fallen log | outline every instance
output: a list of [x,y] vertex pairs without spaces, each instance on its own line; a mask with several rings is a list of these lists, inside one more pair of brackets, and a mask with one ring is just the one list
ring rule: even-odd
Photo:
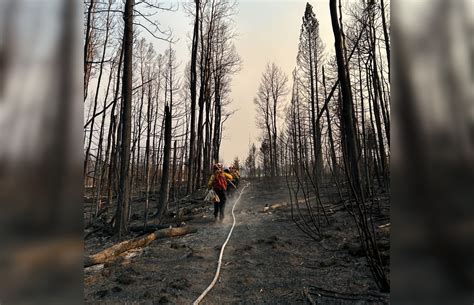
[[145,236],[140,236],[136,238],[118,243],[113,246],[103,250],[93,255],[87,256],[84,259],[84,267],[88,267],[93,265],[100,264],[104,263],[117,256],[124,252],[137,248],[146,246],[154,240],[160,238],[181,236],[184,235],[197,232],[197,229],[193,227],[179,227],[177,228],[171,228],[158,230],[152,233]]
[[278,208],[288,206],[285,204],[280,203],[271,205],[270,206],[271,209],[276,209]]

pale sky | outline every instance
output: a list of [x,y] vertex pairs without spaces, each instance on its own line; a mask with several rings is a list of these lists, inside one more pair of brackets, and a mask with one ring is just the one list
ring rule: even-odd
[[[237,13],[234,19],[238,35],[235,41],[236,48],[242,60],[242,68],[233,78],[230,108],[239,110],[225,123],[220,154],[225,163],[230,163],[237,155],[243,164],[248,152],[249,140],[259,146],[257,141],[260,131],[255,124],[256,111],[253,102],[263,72],[267,62],[275,62],[287,75],[289,79],[288,85],[291,89],[291,75],[296,63],[299,35],[302,19],[307,1],[297,0],[276,1],[264,0],[248,0],[246,1],[238,1]],[[192,20],[186,16],[180,3],[179,11],[171,13],[160,13],[159,20],[163,27],[170,27],[173,31],[174,37],[179,39],[175,46],[178,61],[183,73],[190,56],[189,47],[192,28]],[[326,53],[330,52],[333,47],[333,37],[330,19],[328,1],[309,1],[320,23],[320,34],[326,47]],[[161,53],[164,49],[163,43],[157,42],[156,50]],[[289,100],[289,95],[284,102]]]

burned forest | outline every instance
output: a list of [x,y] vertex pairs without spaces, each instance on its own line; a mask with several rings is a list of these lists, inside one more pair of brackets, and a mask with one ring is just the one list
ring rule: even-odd
[[[84,201],[84,299],[85,303],[219,304],[388,304],[390,293],[390,135],[390,76],[390,0],[355,1],[349,0],[274,2],[222,0],[167,1],[145,0],[102,1],[86,0],[83,7],[84,79],[83,169]],[[281,34],[268,29],[286,27],[292,30]]]

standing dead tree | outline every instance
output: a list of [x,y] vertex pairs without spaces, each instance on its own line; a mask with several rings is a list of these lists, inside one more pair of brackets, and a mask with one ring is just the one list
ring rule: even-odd
[[194,17],[194,30],[192,44],[189,84],[191,89],[190,129],[190,140],[188,154],[188,192],[191,192],[205,183],[210,172],[212,162],[219,158],[219,151],[222,134],[222,126],[229,113],[226,113],[224,106],[229,103],[228,96],[230,85],[231,75],[237,71],[240,63],[240,59],[237,54],[233,43],[234,35],[233,30],[232,17],[235,13],[236,2],[228,0],[207,0],[203,1],[196,1],[194,6],[187,6],[188,14]]
[[[145,192],[148,204],[151,188],[162,174],[157,165],[162,158],[160,143],[157,136],[160,130],[158,104],[160,93],[160,58],[147,40],[138,38],[141,34],[139,29],[144,30],[156,39],[169,40],[169,33],[161,31],[158,23],[151,18],[160,10],[173,10],[149,1],[127,1],[123,3],[112,1],[103,2],[89,1],[85,10],[84,75],[85,96],[84,151],[85,197],[92,196],[89,212],[91,223],[94,217],[102,217],[109,222],[107,212],[114,202],[117,202],[115,214],[110,221],[119,237],[126,233],[132,210],[130,201]],[[156,35],[161,32],[162,38]],[[143,5],[147,8],[146,14]]]
[[91,0],[88,4],[86,16],[85,32],[84,53],[84,100],[86,100],[88,93],[88,87],[91,75],[93,57],[94,55],[94,47],[95,27],[94,22],[95,24],[95,16],[94,12],[96,5],[96,0]]
[[[288,79],[282,70],[273,63],[271,64],[268,63],[263,73],[257,95],[258,96],[253,100],[257,108],[257,112],[264,115],[257,117],[257,126],[264,131],[263,139],[265,139],[268,143],[270,171],[270,176],[274,177],[280,175],[280,167],[278,163],[279,147],[277,142],[278,136],[278,118],[284,105],[283,103],[283,99],[288,93],[287,85]],[[267,171],[264,175],[268,175]]]
[[319,23],[314,13],[311,5],[307,3],[302,22],[297,60],[302,88],[309,94],[311,125],[311,131],[313,156],[312,160],[313,166],[313,174],[318,180],[322,178],[323,166],[321,131],[320,117],[316,117],[320,110],[319,99],[319,70],[322,65],[323,45],[319,33]]
[[250,178],[255,178],[257,174],[256,171],[257,170],[256,165],[257,151],[256,147],[254,143],[252,143],[252,144],[249,148],[249,152],[247,157],[245,161],[245,168],[247,172],[247,176]]
[[[257,119],[258,126],[264,131],[261,139],[260,160],[265,169],[271,171],[274,162],[278,162],[286,178],[290,197],[292,218],[299,228],[316,241],[322,240],[325,227],[334,220],[326,212],[327,207],[334,201],[342,206],[353,219],[360,243],[375,281],[382,291],[389,291],[389,285],[378,247],[379,237],[374,221],[382,216],[380,202],[381,197],[386,198],[389,184],[388,173],[389,164],[390,116],[388,101],[390,96],[388,63],[383,49],[390,46],[383,41],[387,38],[383,30],[383,13],[376,1],[357,3],[348,8],[349,22],[343,23],[342,5],[336,1],[330,1],[331,22],[335,39],[335,55],[326,60],[323,55],[324,46],[318,41],[317,34],[318,22],[310,4],[305,7],[296,68],[294,72],[290,103],[285,109],[285,126],[274,141],[271,122],[273,117],[269,106],[270,90],[261,84],[256,101],[260,115]],[[277,143],[279,156],[275,159],[273,143]],[[272,165],[265,168],[266,163]]]
[[233,43],[234,36],[231,21],[221,17],[218,19],[215,40],[215,51],[213,55],[213,60],[212,64],[213,70],[214,108],[214,131],[212,137],[212,154],[211,158],[213,162],[219,162],[219,154],[222,135],[223,120],[225,102],[228,98],[230,90],[231,75],[235,74],[240,68],[241,60],[237,53],[236,49]]
[[132,88],[132,67],[133,45],[133,12],[134,0],[126,0],[124,16],[125,25],[123,42],[124,54],[124,66],[122,86],[122,94],[123,100],[121,126],[122,124],[120,159],[120,175],[116,217],[115,230],[120,240],[122,234],[127,233],[127,226],[128,218],[130,189],[129,180],[129,167],[130,155],[131,133]]
[[160,195],[158,211],[159,222],[161,221],[165,211],[167,207],[169,196],[169,182],[170,170],[169,166],[170,164],[171,138],[171,114],[171,108],[169,105],[165,105],[165,126],[164,131],[165,135],[164,146],[163,167],[163,171],[160,190]]
[[[162,175],[160,191],[160,196],[158,204],[158,222],[161,222],[169,203],[170,183],[170,177],[174,175],[175,166],[170,167],[173,126],[172,126],[174,102],[173,101],[174,93],[179,87],[176,82],[175,73],[176,67],[175,60],[175,52],[171,47],[165,52],[165,57],[167,61],[164,71],[165,93],[164,125],[164,143],[163,160]],[[175,151],[173,161],[175,164],[176,156],[176,144],[175,146]]]
[[196,135],[195,130],[196,99],[197,93],[196,94],[197,82],[197,57],[199,36],[200,12],[200,6],[201,8],[200,0],[195,0],[195,18],[192,42],[191,58],[190,73],[190,88],[191,106],[190,110],[191,114],[190,127],[190,140],[188,158],[188,166],[187,189],[190,194],[194,189],[194,173],[195,137]]
[[377,284],[382,291],[389,291],[389,284],[382,265],[375,235],[369,221],[369,216],[365,206],[364,195],[362,190],[360,169],[359,164],[359,147],[354,118],[354,109],[352,92],[349,71],[349,64],[347,61],[347,54],[344,43],[344,34],[341,28],[342,23],[338,17],[338,13],[336,0],[330,0],[330,8],[332,25],[335,41],[335,48],[338,71],[338,75],[341,87],[341,97],[342,101],[341,108],[341,123],[343,139],[343,152],[347,177],[355,205],[352,209],[354,212],[354,216],[362,245],[365,251],[371,271]]

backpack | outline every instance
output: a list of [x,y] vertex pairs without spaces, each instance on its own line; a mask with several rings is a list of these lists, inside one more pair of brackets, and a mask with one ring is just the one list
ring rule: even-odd
[[225,177],[222,173],[218,173],[215,175],[213,187],[216,190],[225,191],[227,188],[227,181]]

